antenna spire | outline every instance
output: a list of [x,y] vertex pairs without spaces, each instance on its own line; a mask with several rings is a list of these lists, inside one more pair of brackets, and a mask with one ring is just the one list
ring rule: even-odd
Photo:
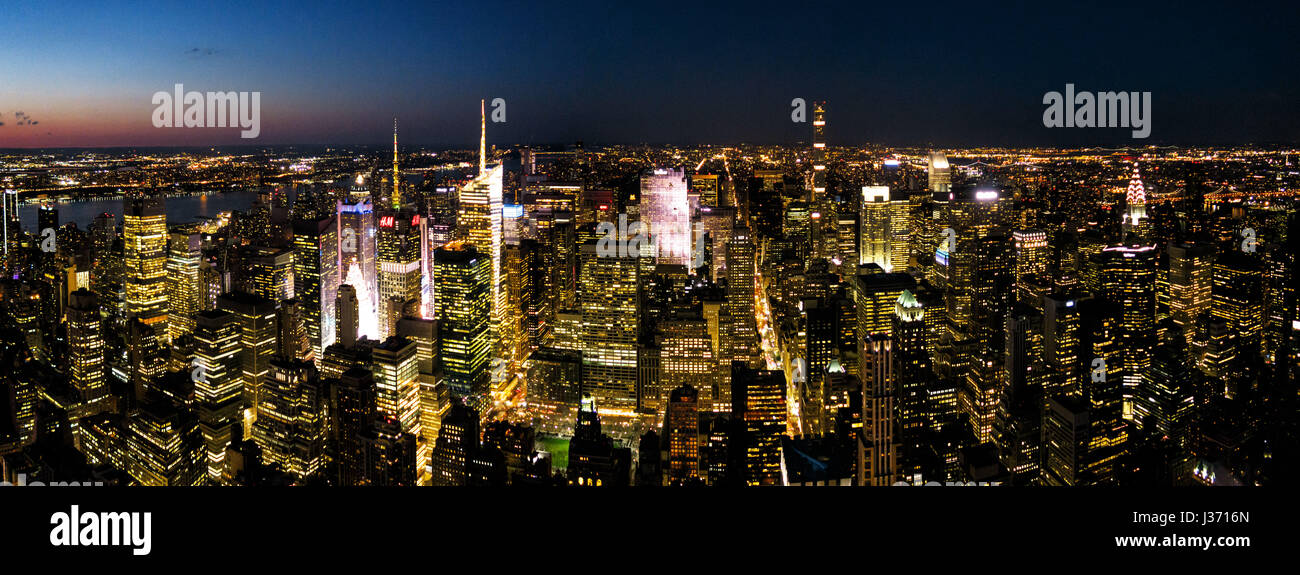
[[401,202],[399,175],[398,150],[397,133],[397,120],[395,116],[394,120],[393,137],[393,190],[392,203],[395,208],[400,208]]
[[480,149],[480,172],[486,171],[486,126],[485,105],[485,101],[481,99],[480,101],[481,107],[481,126]]

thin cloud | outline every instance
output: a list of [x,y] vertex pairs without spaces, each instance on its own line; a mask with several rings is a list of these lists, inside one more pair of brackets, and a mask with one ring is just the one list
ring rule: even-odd
[[[16,111],[14,114],[16,121],[14,125],[17,126],[31,126],[38,125],[40,121],[37,121],[29,115],[22,111]],[[0,126],[4,126],[4,123],[0,121]]]

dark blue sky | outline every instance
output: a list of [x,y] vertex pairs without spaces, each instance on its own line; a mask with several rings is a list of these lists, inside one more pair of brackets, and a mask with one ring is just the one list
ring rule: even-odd
[[[488,126],[490,143],[635,142],[712,143],[789,142],[807,138],[809,127],[790,123],[789,102],[796,97],[828,100],[831,142],[952,145],[1295,142],[1300,132],[1297,15],[1295,3],[1108,3],[1077,6],[1061,2],[1000,5],[988,2],[819,5],[799,2],[471,2],[232,2],[182,6],[137,1],[114,6],[75,2],[8,5],[0,48],[0,147],[242,144],[236,130],[153,128],[151,94],[181,82],[190,90],[262,91],[262,134],[254,143],[382,143],[390,139],[392,116],[399,116],[406,143],[468,147],[476,145],[478,98],[507,100],[507,123]],[[1127,130],[1042,128],[1043,93],[1062,90],[1067,81],[1086,91],[1152,91],[1152,136],[1132,141]]]

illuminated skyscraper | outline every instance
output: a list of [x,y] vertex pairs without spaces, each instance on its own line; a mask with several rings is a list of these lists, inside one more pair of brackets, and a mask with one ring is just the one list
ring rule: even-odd
[[106,382],[105,343],[102,320],[97,299],[93,293],[82,288],[71,294],[67,317],[68,366],[72,383],[88,413],[100,411],[98,407],[108,399],[109,389]]
[[666,406],[665,421],[665,431],[668,443],[668,460],[667,477],[670,482],[682,482],[700,478],[700,425],[698,393],[695,388],[689,385],[684,385],[673,390]]
[[897,445],[894,434],[895,426],[893,352],[892,339],[888,336],[880,335],[864,339],[860,356],[864,374],[863,383],[863,421],[857,438],[858,452],[858,485],[882,486],[892,485],[897,480]]
[[56,230],[59,226],[59,211],[55,202],[44,200],[39,204],[37,218],[39,235],[45,236],[45,230],[52,229]]
[[330,387],[331,396],[329,401],[332,433],[337,443],[337,462],[340,486],[364,485],[367,475],[363,438],[376,418],[375,388],[371,371],[353,367],[342,374],[337,385]]
[[481,101],[480,172],[460,190],[458,224],[462,228],[464,240],[491,263],[491,277],[489,295],[489,312],[491,331],[492,357],[502,359],[514,371],[513,363],[515,358],[508,356],[514,336],[507,332],[510,326],[508,294],[505,286],[506,276],[502,268],[504,253],[503,222],[503,187],[504,167],[499,163],[488,164],[486,156],[486,115]]
[[1110,301],[1121,306],[1117,343],[1120,350],[1121,365],[1108,365],[1108,370],[1122,369],[1124,418],[1141,422],[1134,413],[1133,398],[1151,364],[1151,357],[1156,341],[1156,289],[1155,280],[1158,252],[1154,246],[1115,246],[1102,250],[1103,266],[1101,272],[1102,293]]
[[1077,394],[1081,391],[1078,379],[1080,371],[1080,323],[1078,302],[1073,296],[1066,294],[1054,293],[1044,297],[1044,322],[1043,326],[1044,348],[1044,360],[1049,373],[1044,386],[1044,396],[1048,398],[1072,394]]
[[739,469],[728,469],[727,473],[732,477],[742,479],[749,485],[779,485],[781,480],[780,463],[780,439],[787,429],[787,400],[785,375],[780,371],[751,369],[741,362],[734,362],[732,366],[731,399],[731,419],[736,425],[736,435],[730,438],[732,448],[741,456],[734,462]]
[[563,435],[572,435],[572,423],[576,418],[576,412],[580,404],[582,380],[581,375],[582,360],[579,351],[542,346],[529,357],[527,396],[528,404],[534,415],[534,426],[538,431]]
[[0,324],[0,452],[8,453],[19,451],[36,440],[38,393],[37,384],[30,370],[24,368],[32,359],[32,354],[19,328]]
[[394,117],[393,144],[393,158],[392,181],[391,202],[394,210],[400,210],[403,204],[402,199],[399,163],[397,120]]
[[815,201],[826,192],[826,148],[827,144],[826,135],[826,109],[825,102],[815,102],[813,110],[813,142],[812,159],[813,165],[812,200]]
[[143,401],[156,380],[165,372],[168,357],[166,339],[165,324],[161,323],[147,324],[138,318],[131,318],[127,325],[128,379],[133,390],[133,401]]
[[405,338],[394,336],[372,349],[372,357],[377,393],[377,411],[380,416],[390,418],[399,422],[403,431],[419,436],[419,411],[420,407],[418,381],[418,350],[415,342]]
[[[854,308],[857,318],[856,333],[859,340],[866,338],[869,334],[889,334],[892,329],[896,305],[903,292],[916,290],[918,284],[913,277],[905,273],[867,273],[851,277],[849,282],[853,288]],[[866,374],[859,374],[864,380]]]
[[394,334],[395,323],[402,317],[407,306],[413,304],[420,310],[422,300],[421,217],[412,209],[402,209],[393,211],[380,211],[379,218],[377,251],[378,255],[378,298],[380,338],[387,338]]
[[1195,413],[1195,389],[1197,373],[1188,353],[1186,339],[1179,328],[1169,319],[1160,344],[1155,347],[1150,370],[1145,373],[1135,401],[1135,412],[1144,419],[1143,424],[1150,436],[1168,437],[1175,449],[1173,467],[1176,480],[1184,477],[1187,472],[1194,431],[1192,426]]
[[246,266],[243,270],[243,292],[259,296],[278,305],[281,301],[294,298],[294,262],[293,251],[289,249],[256,246],[247,251]]
[[1015,284],[1020,285],[1030,276],[1044,277],[1047,271],[1051,250],[1048,244],[1047,233],[1041,230],[1015,230],[1012,235],[1016,270],[1015,271]]
[[277,345],[277,320],[275,303],[258,296],[236,292],[232,292],[218,297],[217,308],[238,317],[240,336],[239,353],[243,384],[243,404],[254,418],[258,404],[258,393],[270,370],[270,363],[275,354]]
[[637,355],[638,319],[640,310],[637,285],[638,273],[637,259],[630,257],[604,257],[598,254],[595,241],[581,246],[579,253],[581,269],[578,291],[578,304],[581,315],[580,338],[583,355],[583,392],[592,396],[600,408],[612,412],[630,413],[636,409]]
[[169,251],[167,263],[167,299],[169,314],[169,323],[168,327],[170,338],[174,340],[194,330],[194,316],[200,309],[199,275],[201,252],[201,239],[198,233],[172,232],[169,238]]
[[692,243],[688,189],[685,173],[679,169],[654,169],[641,173],[640,217],[648,225],[652,246],[642,246],[642,255],[653,255],[658,263],[690,265]]
[[906,469],[914,470],[921,459],[920,451],[924,447],[925,435],[931,421],[929,406],[929,397],[935,377],[932,372],[928,350],[924,307],[909,290],[904,290],[895,304],[892,333],[894,347],[892,356],[896,410],[896,424],[901,452],[900,456]]
[[294,222],[294,292],[301,305],[304,325],[314,360],[322,358],[324,349],[335,342],[336,301],[340,279],[338,273],[337,216],[313,220],[299,220]]
[[1146,218],[1146,196],[1145,187],[1140,177],[1138,166],[1135,162],[1126,194],[1126,212],[1124,216],[1125,230],[1136,229],[1141,225],[1141,220]]
[[362,448],[365,459],[367,484],[379,486],[399,486],[408,487],[417,485],[418,471],[420,465],[417,456],[415,435],[400,430],[400,425],[394,420],[380,417],[376,420],[362,437]]
[[455,396],[483,396],[488,390],[491,346],[490,302],[491,262],[475,248],[459,242],[454,242],[436,250],[434,256],[435,299],[441,360],[446,384]]
[[930,153],[928,169],[928,179],[930,191],[935,194],[946,194],[950,191],[951,185],[951,170],[949,162],[946,156],[943,152],[934,151]]
[[123,228],[125,273],[125,314],[128,319],[137,319],[143,324],[154,328],[160,337],[166,337],[167,327],[166,263],[168,235],[163,201],[158,198],[129,198],[124,201],[124,224]]
[[716,174],[695,174],[690,177],[690,187],[693,192],[698,195],[702,206],[717,207],[724,205],[721,201],[722,199],[719,193],[719,176]]
[[891,271],[893,267],[893,260],[890,246],[892,218],[890,200],[890,192],[888,186],[864,186],[862,190],[862,202],[859,221],[861,238],[859,250],[859,265],[875,264],[885,271]]
[[479,429],[479,415],[477,411],[457,401],[451,407],[441,421],[440,432],[432,457],[433,476],[432,480],[433,486],[463,486],[467,484],[469,460],[478,449],[480,440]]
[[272,360],[268,376],[262,384],[253,435],[254,439],[262,450],[264,462],[278,465],[285,471],[301,479],[309,477],[322,470],[325,463],[324,454],[327,397],[323,394],[316,370],[311,363],[282,357]]
[[18,235],[21,230],[21,222],[19,218],[17,190],[5,189],[2,198],[3,202],[0,207],[0,245],[3,249],[3,259],[4,271],[12,275],[10,266],[13,261],[11,257],[11,250],[16,250]]
[[1265,280],[1263,268],[1254,256],[1238,251],[1229,251],[1221,254],[1215,259],[1212,282],[1210,311],[1213,316],[1223,319],[1238,341],[1238,347],[1244,354],[1259,354],[1264,318]]
[[1180,328],[1186,339],[1185,343],[1189,346],[1196,332],[1196,318],[1209,309],[1211,298],[1213,271],[1212,249],[1208,246],[1195,244],[1172,244],[1167,247],[1168,259],[1168,304],[1169,316]]
[[726,246],[726,257],[727,279],[725,310],[731,317],[724,329],[725,334],[719,361],[741,361],[749,365],[757,365],[762,355],[755,310],[757,289],[757,253],[755,240],[748,228],[738,226],[733,229]]
[[227,445],[240,438],[233,437],[233,429],[242,421],[242,376],[239,354],[240,329],[239,320],[235,315],[225,311],[209,310],[196,314],[194,336],[196,345],[192,375],[198,407],[199,427],[205,443],[207,477],[212,482],[220,481]]
[[695,389],[700,408],[707,411],[714,408],[713,403],[720,400],[717,380],[718,368],[706,320],[697,314],[683,314],[676,318],[662,320],[659,326],[658,351],[660,356],[659,367],[658,389],[652,392],[642,389],[638,396],[643,410],[656,412],[661,411],[662,393],[690,384]]
[[909,228],[911,221],[910,214],[911,204],[909,195],[905,190],[891,194],[890,204],[890,221],[889,250],[890,256],[891,270],[906,271],[909,263],[910,248],[914,232]]
[[859,260],[859,222],[860,214],[849,212],[837,212],[837,229],[838,257],[844,270],[855,270]]
[[338,246],[340,282],[353,286],[358,303],[358,328],[359,336],[379,341],[379,319],[378,315],[375,254],[376,244],[376,233],[374,213],[369,201],[361,200],[355,203],[338,202]]
[[142,403],[129,419],[126,437],[127,453],[125,470],[137,484],[145,486],[191,486],[203,484],[207,479],[202,435],[199,430],[198,420],[190,410],[173,402],[170,397],[156,396]]

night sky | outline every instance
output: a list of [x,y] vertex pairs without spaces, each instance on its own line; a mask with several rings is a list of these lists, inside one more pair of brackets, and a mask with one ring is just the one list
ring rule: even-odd
[[[987,2],[899,2],[825,7],[803,2],[611,2],[363,2],[229,2],[198,6],[140,2],[111,6],[81,1],[16,3],[4,7],[0,59],[0,147],[268,144],[381,144],[391,140],[392,117],[398,116],[404,144],[469,148],[477,145],[478,99],[505,98],[508,122],[489,126],[489,142],[501,145],[565,143],[792,143],[809,138],[810,125],[790,122],[790,99],[828,100],[830,144],[948,145],[1229,144],[1300,141],[1300,89],[1297,85],[1300,9],[1294,4],[1172,2],[1152,7],[1134,1],[1076,7],[1059,1],[1001,7]],[[189,90],[262,91],[261,138],[241,141],[237,129],[154,129],[152,94],[180,82]],[[1046,129],[1041,124],[1044,92],[1063,91],[1067,81],[1088,91],[1152,91],[1152,137],[1134,141],[1126,129]]]

